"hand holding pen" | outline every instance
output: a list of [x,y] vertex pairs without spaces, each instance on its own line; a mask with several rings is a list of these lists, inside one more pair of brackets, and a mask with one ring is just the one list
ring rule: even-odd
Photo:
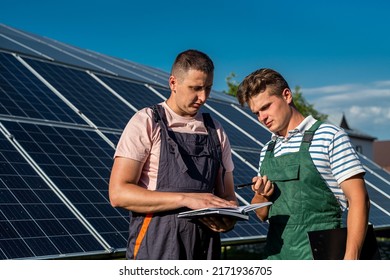
[[273,194],[274,190],[274,184],[270,181],[266,175],[262,177],[258,176],[257,176],[253,178],[251,183],[240,184],[235,186],[237,189],[241,189],[245,187],[250,186],[252,187],[252,189],[256,194],[261,195],[267,198],[271,196]]

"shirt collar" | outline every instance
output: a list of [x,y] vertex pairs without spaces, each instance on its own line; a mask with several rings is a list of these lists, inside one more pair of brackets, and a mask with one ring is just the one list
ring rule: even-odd
[[298,133],[303,134],[304,134],[305,131],[311,128],[311,126],[318,120],[314,119],[311,115],[307,117],[296,127],[297,128],[288,131],[288,133],[287,137],[280,136],[274,133],[272,133],[271,141],[280,141],[287,142],[292,137]]

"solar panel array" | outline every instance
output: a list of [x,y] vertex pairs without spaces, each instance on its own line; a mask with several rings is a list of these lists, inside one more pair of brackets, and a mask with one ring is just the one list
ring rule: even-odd
[[[125,251],[129,222],[129,212],[111,207],[108,198],[108,182],[116,144],[126,123],[137,110],[162,101],[170,95],[167,85],[168,74],[153,68],[83,50],[0,24],[0,175],[0,259],[58,258],[109,255]],[[234,176],[236,184],[245,183],[256,174],[260,148],[269,140],[270,133],[262,127],[248,109],[238,106],[236,102],[220,93],[214,92],[202,111],[211,113],[225,127],[230,139],[235,167]],[[390,174],[362,156],[367,173],[366,178],[371,201],[370,221],[376,227],[390,226]],[[222,235],[223,242],[242,242],[266,236],[268,224],[260,222],[253,214],[249,222],[239,222],[233,230]],[[249,203],[252,197],[251,189],[236,190],[241,204]]]

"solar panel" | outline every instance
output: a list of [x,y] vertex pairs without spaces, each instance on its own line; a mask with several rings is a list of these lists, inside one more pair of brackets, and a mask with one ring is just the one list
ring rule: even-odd
[[[233,133],[233,145],[248,147],[248,142],[250,143],[247,138],[252,139],[253,142],[257,144],[257,145],[252,146],[256,148],[261,147],[270,140],[271,133],[261,127],[259,121],[253,117],[255,115],[247,108],[241,107],[235,104],[227,103],[227,102],[210,99],[207,101],[207,105],[220,112],[231,121],[235,124],[241,129],[242,129],[241,133],[233,132],[229,133],[230,137]],[[240,145],[241,141],[236,139],[234,136],[236,134],[240,135],[239,139],[243,139],[244,143]],[[226,124],[223,120],[221,120],[227,127],[229,130],[230,125]],[[243,137],[243,135],[249,134],[252,138],[247,137]],[[228,111],[228,114],[224,113]]]
[[233,147],[235,154],[241,158],[241,161],[247,162],[249,164],[256,170],[256,174],[258,170],[259,161],[260,157],[260,149],[256,149],[250,150],[252,149],[247,149],[240,147]]
[[249,221],[240,221],[235,224],[234,230],[221,234],[221,238],[225,241],[238,240],[242,241],[243,240],[252,240],[265,237],[268,229],[268,223],[265,222],[263,223],[259,221],[254,212],[249,212],[250,217]]
[[104,66],[117,74],[117,76],[126,77],[130,78],[133,80],[143,81],[149,83],[161,86],[166,86],[168,79],[169,75],[161,70],[153,68],[127,61],[107,56],[100,54],[96,54],[96,61],[99,65],[101,62],[106,63]]
[[18,117],[22,117],[63,122],[78,123],[86,124],[78,114],[71,110],[71,108],[60,100],[53,92],[40,81],[24,66],[11,55],[4,53],[0,53],[0,115]]
[[103,238],[112,248],[121,248],[125,246],[127,240],[128,224],[126,211],[110,207],[108,197],[108,180],[112,163],[113,149],[96,132],[84,130],[24,123],[3,121],[3,124],[6,128],[27,152],[42,170],[69,201]]
[[47,59],[51,59],[49,57],[38,51],[31,48],[31,40],[32,36],[24,38],[24,36],[20,36],[20,31],[0,23],[0,30],[1,36],[0,40],[1,48],[5,50],[11,50],[17,53],[22,53],[27,54],[33,56],[40,56]]
[[41,258],[49,258],[53,256],[72,254],[72,255],[83,254],[90,252],[107,252],[108,248],[104,247],[61,200],[8,140],[2,130],[0,137],[1,148],[0,153],[0,203],[1,207],[0,214],[0,259],[12,259],[36,257]]
[[[130,117],[139,109],[160,102],[169,97],[170,92],[167,86],[169,74],[153,68],[76,48],[48,39],[25,34],[0,25],[0,32],[12,40],[0,40],[0,48],[14,48],[15,56],[8,51],[0,51],[0,116],[1,126],[0,141],[1,145],[0,188],[0,259],[29,258],[55,258],[71,255],[111,254],[116,251],[124,251],[127,243],[129,220],[129,213],[122,209],[112,208],[108,200],[108,182],[113,160],[114,147]],[[232,146],[235,184],[248,183],[257,173],[260,150],[270,137],[270,132],[263,128],[248,108],[240,106],[222,94],[214,92],[202,110],[209,113],[222,124],[228,135]],[[362,156],[362,161],[367,171],[366,179],[371,201],[370,221],[377,227],[390,226],[389,192],[390,174]],[[253,212],[250,221],[238,222],[233,230],[222,234],[222,242],[237,242],[266,236],[269,224],[260,222]],[[248,186],[236,192],[241,204],[249,203],[254,195]]]
[[87,72],[66,67],[30,59],[26,59],[27,63],[30,65],[62,95],[84,115],[98,127],[102,127],[122,129],[134,112],[131,111],[126,105],[95,81]]
[[110,87],[117,93],[138,110],[161,102],[165,100],[158,95],[152,92],[152,91],[142,84],[137,84],[128,80],[121,79],[98,75],[98,76],[104,83]]

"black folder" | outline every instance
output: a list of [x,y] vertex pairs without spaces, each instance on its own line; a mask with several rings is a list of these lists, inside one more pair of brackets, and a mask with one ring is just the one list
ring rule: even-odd
[[[337,229],[314,231],[308,232],[308,236],[312,252],[313,260],[342,260],[345,254],[347,233],[347,228],[337,228]],[[379,260],[381,259],[375,234],[371,223],[368,227],[367,232],[360,256],[360,260]]]

